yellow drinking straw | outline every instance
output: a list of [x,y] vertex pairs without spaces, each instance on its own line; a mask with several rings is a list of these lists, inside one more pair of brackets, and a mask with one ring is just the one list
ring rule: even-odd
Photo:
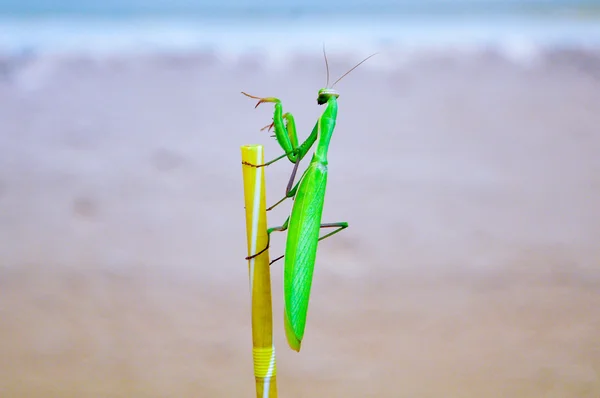
[[[276,371],[275,350],[272,335],[272,312],[270,274],[269,254],[267,249],[260,255],[248,260],[251,298],[252,337],[253,343],[253,356],[257,398],[277,398]],[[265,180],[263,167],[258,168],[242,164],[248,248],[248,257],[266,247],[268,240],[267,232]],[[249,145],[241,147],[242,162],[256,165],[264,163],[264,149],[262,145]]]

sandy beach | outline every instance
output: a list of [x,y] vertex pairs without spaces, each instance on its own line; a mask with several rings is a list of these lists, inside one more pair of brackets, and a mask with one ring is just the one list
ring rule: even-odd
[[[491,50],[468,53],[430,52],[409,58],[398,54],[384,70],[366,64],[339,83],[339,116],[332,142],[324,222],[349,221],[350,228],[320,245],[303,350],[298,354],[288,349],[283,332],[282,267],[273,265],[274,315],[280,397],[565,397],[600,397],[600,53],[566,50],[547,51],[530,63],[517,62]],[[313,56],[295,54],[286,65],[269,65],[257,52],[228,63],[212,52],[146,56],[7,56],[0,59],[0,397],[254,397],[240,145],[262,143],[269,159],[281,154],[274,140],[259,129],[271,122],[272,105],[256,105],[239,92],[280,97],[286,110],[294,114],[301,137],[307,137],[322,109],[316,103],[316,93],[326,83],[323,62],[317,50]],[[292,165],[284,160],[266,168],[269,204],[282,197]],[[329,59],[333,78],[349,68],[364,54],[350,54]],[[290,202],[269,213],[269,224],[280,225],[289,210]],[[283,253],[284,234],[274,235],[272,256]]]

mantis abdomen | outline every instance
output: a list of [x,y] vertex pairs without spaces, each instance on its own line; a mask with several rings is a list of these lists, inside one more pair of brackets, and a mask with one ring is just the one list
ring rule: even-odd
[[316,258],[327,179],[327,166],[314,158],[300,181],[291,214],[289,225],[285,255],[284,282],[285,312],[285,322],[286,336],[289,344],[292,349],[299,351],[305,328],[314,267]]

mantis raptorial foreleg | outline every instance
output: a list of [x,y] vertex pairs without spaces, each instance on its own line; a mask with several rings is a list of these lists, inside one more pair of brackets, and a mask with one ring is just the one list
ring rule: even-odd
[[274,103],[274,107],[273,122],[265,127],[261,130],[274,128],[275,133],[275,137],[281,147],[284,151],[284,155],[257,167],[263,167],[269,165],[282,158],[287,156],[291,163],[298,163],[308,152],[317,139],[318,133],[318,121],[314,126],[313,130],[309,136],[303,143],[299,145],[296,130],[295,120],[292,114],[288,112],[284,113],[280,99],[273,97],[259,97],[241,92],[248,97],[259,100],[255,107],[263,103]]
[[259,100],[255,107],[263,103],[271,102],[275,104],[274,114],[272,123],[262,128],[261,130],[275,128],[275,137],[278,142],[284,151],[284,154],[272,160],[260,165],[255,165],[244,162],[244,164],[254,167],[265,167],[278,161],[286,157],[294,164],[294,168],[286,189],[286,195],[279,201],[267,209],[268,212],[287,199],[294,196],[295,192],[290,195],[300,161],[308,152],[318,137],[319,125],[319,121],[317,121],[310,135],[302,144],[298,145],[298,140],[296,130],[295,122],[292,114],[288,112],[282,114],[282,105],[280,99],[273,97],[266,97],[262,98],[242,92],[246,96]]

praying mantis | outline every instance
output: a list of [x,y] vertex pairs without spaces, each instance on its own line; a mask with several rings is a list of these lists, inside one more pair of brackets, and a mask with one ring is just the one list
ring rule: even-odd
[[[283,155],[261,165],[244,164],[254,167],[265,167],[285,157],[295,165],[288,183],[285,196],[267,210],[271,210],[287,199],[293,198],[294,202],[290,215],[281,226],[272,227],[267,230],[269,239],[266,247],[261,251],[246,258],[250,259],[259,255],[268,249],[271,232],[288,230],[285,254],[271,262],[284,258],[284,324],[287,341],[292,350],[299,352],[305,329],[318,242],[340,232],[348,227],[348,222],[321,223],[328,175],[328,150],[337,119],[339,93],[333,88],[339,81],[375,54],[370,55],[341,76],[329,88],[329,68],[326,54],[323,48],[327,74],[326,87],[318,90],[317,103],[326,107],[307,139],[299,146],[293,114],[283,111],[281,101],[274,97],[258,97],[242,92],[246,96],[259,100],[255,108],[264,103],[273,103],[275,109],[272,123],[262,129],[274,129],[276,140],[284,151]],[[300,162],[316,142],[316,147],[309,165],[298,182],[294,187],[295,176]],[[321,228],[335,228],[337,229],[319,237]]]

